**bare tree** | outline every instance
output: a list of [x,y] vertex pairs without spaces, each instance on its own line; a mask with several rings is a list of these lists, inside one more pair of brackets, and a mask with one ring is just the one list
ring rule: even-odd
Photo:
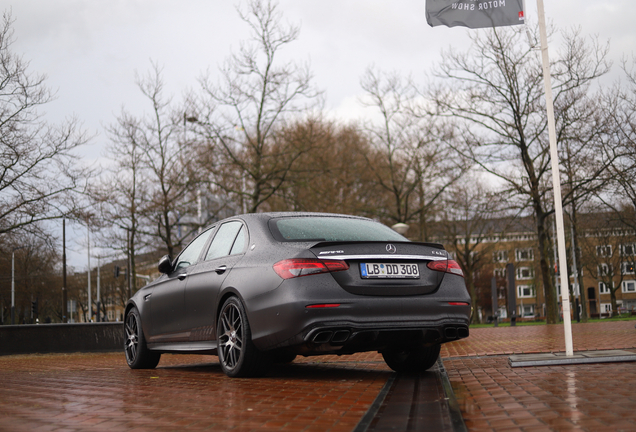
[[[56,265],[59,261],[59,256],[54,246],[54,239],[50,237],[42,238],[43,236],[17,231],[0,236],[0,300],[2,304],[4,323],[10,322],[11,286],[12,255],[15,259],[15,323],[33,323],[36,317],[43,323],[48,317],[52,320],[61,321],[61,293]],[[38,316],[31,316],[31,304],[34,300],[38,302]]]
[[491,256],[497,243],[493,237],[501,238],[514,218],[502,218],[503,200],[497,199],[497,194],[484,185],[483,181],[472,175],[463,179],[460,183],[455,185],[450,192],[441,215],[442,221],[436,224],[447,249],[454,254],[455,259],[461,266],[471,298],[473,306],[477,308],[479,298],[484,296],[478,290],[476,281],[479,277],[479,272],[492,261]]
[[610,207],[623,223],[636,230],[636,56],[630,63],[625,58],[621,64],[626,78],[626,84],[618,82],[613,89],[607,92],[605,96],[607,104],[613,108],[607,112],[611,113],[613,132],[611,138],[606,141],[603,151],[605,158],[611,162],[609,179],[606,189],[599,195],[606,205]]
[[[499,178],[508,190],[515,193],[534,213],[538,238],[541,275],[546,298],[547,322],[554,323],[558,321],[557,298],[553,281],[547,219],[553,211],[550,201],[550,167],[548,137],[541,64],[533,46],[528,46],[525,28],[517,29],[510,28],[474,33],[472,51],[463,53],[451,51],[444,53],[438,77],[451,81],[449,85],[442,85],[431,93],[437,104],[439,115],[460,119],[463,144],[456,149],[484,170]],[[557,138],[563,143],[563,136],[571,136],[575,124],[565,120],[573,105],[566,102],[581,98],[592,99],[590,85],[608,71],[607,46],[600,46],[593,38],[590,43],[583,42],[577,31],[564,34],[563,50],[553,57],[552,73],[557,120]],[[564,196],[564,202],[568,203],[572,192],[581,184],[587,184],[586,179],[575,184]]]
[[384,74],[369,68],[360,82],[369,99],[367,105],[376,108],[380,115],[380,120],[367,126],[370,140],[380,156],[368,162],[369,169],[375,174],[376,183],[391,197],[391,203],[385,207],[378,209],[379,216],[396,223],[409,223],[418,221],[420,240],[426,240],[426,222],[433,219],[430,214],[447,188],[456,182],[462,174],[465,167],[459,163],[460,159],[447,143],[453,137],[429,116],[423,117],[415,114],[417,92],[412,84],[396,74]]
[[353,125],[343,126],[317,118],[310,118],[290,124],[277,132],[277,142],[281,141],[281,147],[288,147],[292,145],[309,145],[310,149],[300,156],[290,174],[288,180],[267,203],[269,209],[275,210],[316,211],[353,214],[371,216],[377,214],[376,209],[386,206],[384,191],[377,190],[373,175],[368,168],[368,159],[373,159],[377,151],[371,147],[363,133]]
[[28,63],[11,51],[13,41],[12,20],[10,14],[5,12],[0,25],[0,234],[22,229],[27,230],[38,230],[38,222],[58,218],[76,207],[76,192],[83,190],[88,171],[79,167],[78,160],[74,150],[86,142],[86,135],[81,131],[77,121],[72,119],[59,125],[51,125],[44,120],[38,109],[52,100],[53,95],[45,85],[45,76],[28,73]]
[[[200,79],[205,95],[199,102],[198,126],[207,139],[207,147],[202,149],[205,153],[217,155],[206,168],[211,172],[212,182],[243,203],[244,211],[255,212],[283,186],[296,160],[308,149],[304,146],[283,147],[274,145],[274,136],[276,129],[293,116],[304,112],[319,102],[319,94],[311,84],[311,75],[306,65],[301,66],[291,62],[281,64],[277,59],[281,50],[298,37],[299,27],[284,24],[276,3],[268,0],[249,0],[246,10],[239,10],[240,17],[251,28],[251,39],[241,45],[239,52],[232,55],[220,70],[222,77],[218,84],[214,84],[209,75]],[[231,173],[235,181],[227,182],[227,173]]]
[[581,243],[583,254],[586,258],[582,263],[591,276],[595,277],[600,284],[599,293],[610,293],[612,316],[618,316],[618,312],[616,292],[621,288],[627,274],[632,274],[636,261],[635,257],[636,233],[633,228],[624,223],[625,217],[618,214],[614,211],[602,211],[587,214],[581,226],[586,235],[581,238]]
[[[142,149],[139,144],[139,120],[123,109],[115,123],[106,128],[111,140],[108,150],[108,157],[113,163],[97,184],[91,188],[91,196],[100,213],[100,217],[111,225],[108,229],[100,230],[102,243],[114,251],[121,253],[128,259],[125,267],[130,267],[132,275],[136,273],[136,256],[150,244],[156,245],[144,231],[149,231],[145,217],[148,211],[151,186],[147,180]],[[132,294],[125,291],[126,299]]]

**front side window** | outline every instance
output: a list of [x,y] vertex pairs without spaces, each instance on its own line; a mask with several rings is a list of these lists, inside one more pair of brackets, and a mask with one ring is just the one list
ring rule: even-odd
[[192,241],[182,252],[177,259],[177,264],[175,265],[175,269],[185,268],[195,263],[198,259],[210,235],[213,230],[209,229],[201,234]]
[[620,272],[624,275],[633,275],[636,273],[635,269],[635,265],[634,262],[623,262],[621,266],[622,272]]

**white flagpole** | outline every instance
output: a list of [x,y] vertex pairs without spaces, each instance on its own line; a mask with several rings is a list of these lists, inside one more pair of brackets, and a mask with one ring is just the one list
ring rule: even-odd
[[557,232],[558,257],[560,274],[561,290],[566,352],[567,356],[573,356],[573,346],[570,310],[569,289],[565,240],[562,201],[560,179],[560,171],[556,139],[556,133],[550,70],[543,0],[537,0],[539,27],[542,57],[544,81],[548,119],[550,151],[553,182],[555,212]]

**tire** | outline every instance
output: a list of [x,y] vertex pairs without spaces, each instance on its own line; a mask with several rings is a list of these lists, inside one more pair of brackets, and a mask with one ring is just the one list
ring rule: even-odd
[[396,372],[416,372],[425,371],[432,367],[436,362],[440,352],[441,344],[437,344],[427,347],[395,349],[390,349],[382,352],[383,357],[387,365]]
[[124,349],[128,366],[132,369],[152,369],[156,367],[162,354],[148,350],[142,328],[140,315],[137,308],[133,307],[126,316],[124,323],[124,334],[125,338]]
[[258,350],[252,341],[251,331],[244,306],[237,297],[230,297],[224,303],[220,313],[217,325],[217,337],[219,362],[224,373],[230,377],[253,377],[265,375],[272,361],[271,357],[265,353]]

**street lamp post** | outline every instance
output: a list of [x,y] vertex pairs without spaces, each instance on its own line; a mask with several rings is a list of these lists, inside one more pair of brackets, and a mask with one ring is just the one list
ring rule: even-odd
[[91,284],[91,277],[90,254],[90,230],[88,218],[87,219],[87,227],[88,249],[87,257],[88,265],[88,269],[87,276],[88,282],[87,286],[88,302],[88,315],[87,322],[92,322],[92,300],[91,293],[92,295]]
[[15,251],[24,248],[24,246],[20,247],[14,247],[12,251],[12,262],[11,285],[11,324],[14,325],[15,323]]
[[14,266],[15,248],[12,253],[12,268],[11,289],[11,324],[14,325],[15,323],[15,283],[14,270]]
[[62,320],[63,324],[68,322],[68,309],[67,282],[66,256],[66,231],[65,227],[66,223],[66,219],[64,216],[63,221],[63,252],[62,256],[63,276],[63,282],[62,293],[63,297],[62,302],[62,308],[63,312]]

